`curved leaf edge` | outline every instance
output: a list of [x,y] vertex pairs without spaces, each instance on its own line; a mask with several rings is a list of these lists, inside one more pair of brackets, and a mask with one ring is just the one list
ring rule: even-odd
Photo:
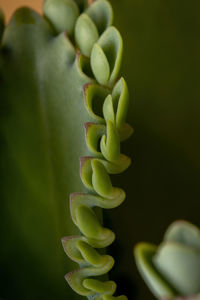
[[[164,300],[176,299],[177,300],[198,300],[200,296],[200,293],[192,292],[191,291],[189,295],[182,292],[180,292],[180,287],[176,286],[175,281],[168,279],[164,270],[162,264],[166,265],[165,260],[165,254],[164,250],[169,248],[173,250],[179,249],[179,250],[183,249],[184,253],[189,254],[193,252],[196,254],[199,254],[200,236],[200,229],[187,221],[183,220],[177,220],[172,223],[168,228],[164,236],[164,240],[158,247],[152,244],[142,242],[137,244],[134,248],[134,254],[138,270],[147,285],[156,298]],[[192,279],[192,274],[186,274],[186,276],[190,276]],[[178,266],[173,266],[176,268]]]
[[[48,1],[57,3],[57,0],[45,0],[44,13],[50,25],[54,24],[56,33],[59,34],[59,28],[65,31],[74,46],[76,53],[80,53],[77,58],[80,72],[84,73],[89,70],[86,75],[90,81],[83,88],[85,103],[89,115],[94,119],[94,123],[84,124],[85,128],[87,145],[91,151],[93,156],[80,158],[80,173],[82,181],[89,192],[84,194],[78,193],[73,193],[70,197],[70,205],[72,220],[79,229],[82,235],[78,237],[66,237],[62,239],[63,246],[66,253],[71,259],[79,264],[80,268],[67,274],[65,277],[72,289],[80,295],[88,297],[88,299],[109,300],[115,299],[124,300],[128,298],[125,296],[113,297],[116,289],[116,284],[110,281],[102,282],[95,277],[107,274],[114,264],[113,258],[108,255],[102,255],[96,248],[103,248],[111,244],[115,238],[115,234],[109,229],[103,227],[102,222],[96,214],[96,207],[110,209],[119,205],[125,200],[125,193],[122,189],[112,186],[109,174],[115,174],[120,173],[126,169],[130,164],[130,159],[126,156],[120,153],[120,142],[129,137],[133,131],[130,125],[125,122],[128,106],[128,92],[125,80],[122,78],[118,79],[122,54],[122,39],[118,31],[112,25],[113,14],[110,3],[106,0],[88,1],[88,6],[82,12],[79,6],[75,9],[76,1],[70,0],[62,0],[66,10],[62,10],[62,20],[64,20],[63,13],[67,19],[67,7],[73,7],[74,12],[81,11],[78,17],[75,13],[71,20],[72,24],[59,24],[55,18],[58,13],[58,9],[55,4],[55,16],[53,11],[48,11]],[[94,103],[98,102],[99,95],[102,99],[102,109],[95,109]],[[95,54],[95,48],[99,45],[101,54]],[[110,100],[106,107],[104,105],[107,95]],[[88,40],[93,34],[91,42],[88,49]],[[100,21],[101,17],[104,24],[102,25]],[[91,132],[91,128],[96,129]],[[103,66],[107,65],[107,69]]]

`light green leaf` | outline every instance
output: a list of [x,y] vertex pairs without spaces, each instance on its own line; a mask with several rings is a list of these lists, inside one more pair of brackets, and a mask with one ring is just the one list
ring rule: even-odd
[[44,15],[48,20],[53,27],[56,32],[56,33],[67,32],[67,34],[71,35],[72,34],[74,30],[74,26],[79,14],[79,9],[75,2],[72,0],[61,0],[63,1],[57,0],[45,0],[44,3],[43,7]]

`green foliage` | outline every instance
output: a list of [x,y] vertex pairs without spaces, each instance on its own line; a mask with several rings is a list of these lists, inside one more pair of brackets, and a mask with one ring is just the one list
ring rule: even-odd
[[[3,35],[1,51],[1,75],[3,82],[1,104],[5,109],[1,124],[1,138],[5,145],[2,152],[6,162],[3,166],[4,177],[2,195],[5,220],[9,223],[8,232],[16,232],[11,239],[16,248],[17,261],[15,265],[23,274],[25,287],[23,290],[19,280],[10,282],[10,276],[3,278],[13,287],[10,296],[4,284],[2,297],[10,297],[15,293],[15,298],[22,299],[43,297],[47,284],[51,284],[47,297],[51,299],[60,299],[64,296],[80,299],[70,290],[63,287],[61,279],[65,270],[74,269],[73,263],[64,259],[60,247],[60,238],[65,234],[79,234],[70,219],[70,211],[75,224],[85,236],[63,239],[63,244],[66,252],[75,262],[79,262],[81,268],[75,272],[69,273],[66,278],[73,289],[81,295],[101,299],[112,299],[117,285],[110,281],[106,282],[98,281],[95,277],[106,273],[112,268],[114,261],[110,255],[103,255],[91,247],[100,248],[110,245],[116,237],[110,229],[102,227],[101,208],[114,208],[125,200],[125,191],[112,186],[109,174],[123,172],[130,164],[130,159],[120,153],[120,139],[126,139],[132,132],[131,127],[125,123],[128,101],[128,94],[125,80],[121,79],[116,83],[120,67],[122,51],[122,42],[119,32],[111,25],[113,16],[110,4],[104,0],[99,0],[89,7],[84,3],[78,3],[69,0],[57,1],[46,0],[44,4],[44,18],[28,8],[20,8],[13,16]],[[4,250],[0,260],[6,265],[8,274],[12,273],[13,278],[17,277],[11,269],[12,262],[8,263],[11,241],[3,237]],[[71,207],[67,204],[66,195],[74,191],[80,192],[71,194]],[[103,58],[94,53],[95,46],[100,48]],[[103,108],[104,100],[109,97],[109,104]],[[95,78],[91,77],[92,73],[89,68],[91,52],[91,66]],[[79,177],[79,161],[81,157],[81,178]],[[10,190],[6,189],[10,182],[15,183]],[[98,85],[103,77],[103,82],[107,87]],[[106,61],[109,71],[102,67]],[[24,260],[24,252],[31,264]],[[34,289],[30,287],[30,281],[34,281]],[[111,111],[112,117],[111,121],[109,115]],[[86,186],[81,185],[81,179]],[[87,194],[87,188],[92,192]],[[9,160],[12,167],[7,165]],[[102,97],[99,104],[98,97]],[[117,299],[125,299],[124,296]],[[83,13],[79,14],[84,9]]]
[[164,236],[164,240],[159,247],[149,244],[141,243],[143,244],[138,244],[135,250],[136,261],[139,269],[145,280],[152,291],[158,299],[163,298],[173,298],[176,296],[192,296],[199,293],[200,289],[200,230],[193,225],[184,221],[177,221],[171,225]]
[[[71,194],[70,206],[72,219],[83,235],[63,239],[63,244],[65,251],[69,257],[80,265],[80,269],[68,273],[65,277],[72,289],[82,296],[86,296],[92,299],[104,300],[117,298],[112,296],[115,292],[116,286],[115,282],[96,280],[96,276],[104,275],[112,268],[114,261],[112,257],[108,255],[101,255],[95,248],[102,248],[110,245],[115,240],[115,234],[109,229],[103,227],[101,217],[95,212],[95,208],[112,208],[117,206],[123,202],[125,198],[125,194],[123,190],[112,186],[111,180],[109,174],[120,173],[128,167],[130,163],[130,159],[120,153],[120,138],[123,140],[127,138],[127,134],[124,135],[124,126],[129,129],[129,136],[132,131],[131,127],[126,125],[125,121],[128,108],[128,91],[124,79],[121,79],[116,83],[121,63],[122,49],[122,40],[118,31],[110,23],[112,12],[111,8],[107,1],[103,0],[99,0],[92,4],[79,16],[75,25],[75,40],[81,54],[89,57],[91,68],[95,79],[102,87],[95,82],[83,88],[85,99],[85,104],[88,109],[89,114],[94,117],[94,122],[85,123],[86,135],[86,141],[88,148],[94,156],[81,158],[81,178],[83,183],[90,193],[82,193]],[[101,27],[96,20],[99,20],[99,8],[102,19],[107,19],[105,31],[99,36]],[[93,100],[95,94],[98,98],[102,97],[101,102],[98,104],[99,112],[94,111]],[[87,15],[88,10],[95,16],[94,20]],[[127,299],[124,295],[117,299]],[[103,117],[98,115],[103,112]]]
[[[74,264],[67,260],[62,248],[61,239],[65,234],[78,234],[78,231],[71,222],[68,200],[69,193],[76,190],[84,192],[79,173],[79,159],[83,154],[90,155],[85,142],[83,123],[91,120],[85,107],[82,86],[92,80],[82,72],[74,47],[64,33],[55,34],[48,22],[36,13],[27,8],[20,8],[13,16],[3,35],[1,54],[1,82],[1,138],[1,175],[3,173],[1,191],[2,222],[6,234],[1,235],[1,269],[2,273],[1,296],[7,299],[45,299],[63,299],[67,297],[73,297],[74,293],[66,287],[63,277],[67,269],[74,269]],[[69,131],[73,131],[73,135],[66,134]],[[73,299],[80,299],[79,295]]]
[[[87,194],[87,207],[115,208],[123,202],[125,195],[123,191],[115,190],[115,197],[109,200],[95,194],[93,190],[100,164],[100,174],[117,174],[123,172],[130,164],[130,160],[121,150],[134,158],[134,163],[127,172],[112,177],[112,187],[107,181],[107,190],[113,191],[113,186],[122,186],[126,191],[127,199],[121,207],[110,212],[104,212],[105,218],[104,224],[115,232],[117,240],[109,250],[109,256],[114,255],[116,263],[110,277],[118,283],[118,294],[127,292],[130,299],[153,299],[137,276],[131,253],[132,244],[142,240],[152,240],[157,244],[164,229],[173,219],[184,218],[199,224],[199,127],[199,51],[199,1],[136,1],[112,1],[115,9],[115,23],[122,33],[125,49],[123,68],[131,95],[137,98],[134,112],[131,101],[127,116],[137,130],[134,138],[119,146],[118,142],[111,152],[109,146],[118,132],[120,142],[130,136],[132,129],[125,121],[127,110],[126,83],[121,78],[112,90],[114,83],[111,78],[118,57],[112,53],[116,46],[120,50],[121,43],[116,32],[111,49],[106,49],[111,40],[108,33],[100,43],[94,39],[98,59],[94,57],[93,68],[98,66],[97,77],[110,87],[104,87],[95,81],[89,58],[74,49],[83,47],[89,53],[87,43],[80,36],[74,37],[74,27],[79,15],[83,13],[91,19],[100,37],[113,22],[113,14],[110,4],[105,1],[96,1],[87,8],[87,1],[53,1],[44,4],[44,18],[27,8],[18,9],[5,29],[3,16],[0,12],[0,36],[2,40],[0,54],[0,94],[1,116],[0,126],[1,158],[1,208],[0,297],[5,300],[14,299],[83,299],[64,283],[63,274],[78,267],[63,253],[60,240],[64,235],[79,235],[79,230],[72,224],[68,198],[71,192],[78,191],[71,196],[74,213]],[[113,262],[103,253],[101,259],[85,240],[74,240],[67,252],[72,253],[78,263],[87,260],[93,264],[97,260],[99,264],[93,270],[108,271]],[[102,283],[91,278],[84,280],[85,289],[114,292],[116,286],[114,282]],[[106,231],[105,247],[115,238],[111,231]],[[97,220],[102,218],[99,209],[91,208],[91,220],[96,223],[92,210],[98,215]],[[159,283],[171,293],[177,293],[162,279]],[[90,212],[81,206],[77,213],[83,217]],[[149,255],[154,254],[154,248],[146,247]],[[79,219],[84,231],[89,231],[86,225]],[[140,288],[140,294],[136,295],[136,281]],[[105,300],[111,300],[113,296],[104,295]],[[103,154],[108,158],[114,158],[112,162],[105,160]],[[89,232],[92,241],[95,232]],[[106,270],[102,266],[107,258]],[[76,223],[76,213],[71,216]],[[68,8],[71,14],[65,18]],[[92,180],[93,169],[98,170],[94,175]],[[152,272],[156,269],[148,267]]]

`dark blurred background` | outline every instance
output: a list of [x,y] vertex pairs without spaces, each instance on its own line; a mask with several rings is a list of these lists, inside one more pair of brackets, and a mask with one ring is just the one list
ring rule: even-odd
[[[120,29],[124,42],[124,55],[122,69],[122,73],[128,83],[130,94],[131,106],[129,118],[135,129],[134,136],[124,144],[123,151],[132,157],[133,162],[128,171],[123,174],[123,187],[127,193],[127,198],[124,204],[109,215],[114,223],[113,227],[117,234],[120,245],[126,245],[118,254],[120,263],[116,267],[121,269],[119,278],[125,285],[127,274],[131,273],[134,282],[130,281],[130,300],[136,292],[140,299],[154,299],[137,274],[135,265],[132,259],[132,246],[140,241],[148,241],[156,244],[160,242],[164,232],[169,224],[176,219],[186,219],[200,226],[199,216],[200,204],[200,84],[200,20],[199,16],[200,2],[195,0],[190,1],[170,0],[166,1],[160,0],[112,0],[115,14],[115,25]],[[121,175],[112,179],[120,186],[121,184]],[[118,247],[113,246],[113,252]]]

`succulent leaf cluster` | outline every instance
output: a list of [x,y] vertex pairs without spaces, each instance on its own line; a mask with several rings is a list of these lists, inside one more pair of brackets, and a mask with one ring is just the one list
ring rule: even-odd
[[[80,269],[71,272],[66,275],[66,279],[71,287],[79,294],[85,296],[105,300],[114,299],[113,295],[116,289],[116,284],[112,281],[108,281],[104,282],[90,277],[98,276],[106,274],[112,268],[114,261],[112,257],[108,255],[102,255],[95,249],[107,247],[114,241],[115,235],[110,229],[104,228],[101,221],[94,211],[94,207],[109,209],[119,206],[125,200],[125,192],[121,189],[112,186],[109,174],[115,174],[120,173],[126,169],[130,164],[131,160],[125,155],[120,153],[120,142],[128,138],[132,133],[132,128],[125,122],[128,108],[128,91],[126,83],[123,78],[118,79],[120,68],[123,48],[121,35],[116,28],[112,26],[113,14],[110,4],[104,0],[98,0],[87,7],[74,22],[77,15],[78,7],[74,8],[74,16],[69,27],[69,35],[74,32],[74,38],[76,47],[78,48],[80,60],[84,60],[94,77],[94,82],[86,84],[83,88],[85,104],[89,114],[94,121],[85,123],[85,133],[87,146],[92,155],[86,156],[80,158],[80,173],[82,181],[89,193],[72,193],[70,199],[70,206],[72,219],[74,223],[79,229],[82,235],[63,238],[63,244],[65,251],[69,257],[80,265]],[[54,20],[53,6],[57,9],[57,2],[46,0],[44,7],[44,11],[45,15],[56,28],[62,28]],[[94,101],[99,101],[99,112],[94,111]],[[126,299],[125,295],[116,298],[119,299]],[[72,1],[65,3],[71,5]],[[72,5],[75,7],[75,1]],[[71,12],[69,8],[68,15]]]
[[[17,299],[62,299],[64,294],[69,299],[81,299],[84,295],[90,300],[128,299],[124,296],[115,297],[116,283],[108,279],[107,274],[114,265],[114,257],[105,254],[105,248],[115,240],[115,233],[103,225],[102,209],[110,209],[118,206],[125,200],[125,191],[112,185],[111,176],[126,171],[132,160],[121,152],[121,143],[132,135],[133,129],[126,121],[129,99],[126,81],[119,75],[123,49],[123,42],[120,33],[113,25],[113,13],[111,5],[105,0],[88,1],[84,0],[44,0],[43,17],[26,7],[18,9],[6,27],[3,13],[0,9],[0,63],[1,111],[0,136],[2,147],[1,173],[3,174],[1,192],[2,224],[6,224],[6,234],[0,236],[2,248],[0,262],[3,267],[0,297],[12,297],[8,294],[13,292]],[[159,299],[196,300],[200,299],[200,234],[198,228],[184,221],[172,223],[167,231],[160,246],[144,243],[136,245],[135,253],[138,269],[154,295]],[[60,282],[66,269],[70,272],[65,277],[69,284],[76,294]],[[62,240],[64,250],[71,260],[66,259],[60,246],[60,238],[67,234]],[[66,198],[71,193],[68,205]],[[9,290],[5,287],[9,281]],[[34,287],[31,291],[30,281]],[[11,249],[11,244],[14,249],[15,255]]]
[[195,226],[185,221],[177,221],[171,224],[165,234],[163,242],[157,247],[154,245],[146,243],[140,243],[135,248],[135,255],[138,268],[150,289],[158,299],[172,299],[176,298],[197,299],[200,297],[200,230]]
[[[79,264],[80,268],[67,274],[66,278],[70,285],[79,295],[86,296],[92,299],[114,299],[116,284],[112,281],[105,281],[105,276],[114,264],[114,259],[98,250],[111,244],[115,238],[115,234],[109,229],[103,227],[101,208],[110,209],[118,206],[125,200],[125,193],[121,188],[113,187],[110,178],[110,174],[118,174],[127,169],[131,162],[130,158],[120,152],[120,143],[128,138],[132,133],[132,127],[126,123],[129,99],[128,90],[125,80],[119,77],[123,46],[121,35],[113,25],[113,13],[111,5],[105,0],[98,0],[94,2],[66,0],[45,0],[43,8],[44,17],[40,16],[28,8],[20,8],[14,15],[4,33],[2,44],[2,53],[3,61],[2,72],[4,81],[3,98],[13,106],[13,115],[20,120],[22,128],[31,129],[36,122],[30,119],[24,128],[24,122],[18,115],[20,108],[24,115],[29,115],[25,110],[27,103],[35,108],[35,104],[39,103],[39,115],[41,119],[41,131],[46,140],[46,149],[36,141],[35,146],[37,152],[47,150],[47,169],[43,160],[40,167],[53,178],[56,174],[63,157],[63,151],[67,151],[65,156],[67,165],[70,156],[75,165],[71,174],[68,166],[64,177],[68,180],[68,187],[71,192],[76,185],[80,190],[70,195],[70,206],[68,210],[78,230],[74,229],[67,214],[67,232],[74,234],[80,231],[82,235],[63,238],[63,245],[66,252],[73,261]],[[23,146],[28,133],[23,129],[24,136],[18,141],[19,149],[24,148],[20,155],[22,162],[27,160],[27,168],[30,163],[30,158],[25,156],[32,154]],[[52,160],[52,154],[60,150],[61,142],[65,129],[73,128],[74,137],[67,135],[67,142],[61,146],[60,162]],[[54,185],[49,191],[53,202],[59,200],[59,190]],[[10,126],[2,126],[2,135],[8,140],[13,126],[12,121]],[[20,100],[17,108],[13,102],[13,97],[8,92],[15,93]],[[29,224],[19,220],[19,224],[28,231]],[[20,86],[26,76],[27,89]],[[58,227],[57,237],[65,230]],[[16,68],[19,74],[16,81],[15,77],[16,73],[11,70]],[[34,137],[37,130],[36,128],[29,132]],[[77,148],[74,152],[70,146],[74,144]],[[18,135],[19,130],[18,125],[14,131]],[[116,299],[127,299],[124,295]],[[22,68],[18,66],[21,60],[23,63]],[[37,200],[42,199],[42,191]],[[80,162],[80,181],[78,170]],[[40,169],[36,164],[36,172]],[[59,174],[58,181],[63,178]],[[45,185],[42,181],[43,188],[45,192]],[[6,52],[10,46],[11,52]],[[29,101],[27,94],[31,93]],[[26,181],[31,184],[31,178]],[[101,281],[95,276],[101,276]],[[15,158],[20,161],[18,154]],[[14,151],[19,150],[15,146]],[[27,176],[24,171],[23,176]]]

